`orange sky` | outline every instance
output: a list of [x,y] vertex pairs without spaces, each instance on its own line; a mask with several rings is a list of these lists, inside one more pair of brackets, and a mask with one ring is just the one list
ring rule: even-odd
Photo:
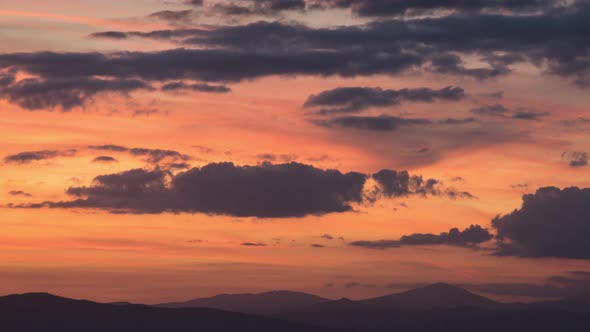
[[[238,165],[257,165],[260,154],[292,155],[294,160],[323,169],[372,173],[385,168],[420,174],[477,196],[473,199],[450,199],[442,197],[405,197],[381,200],[373,205],[354,205],[355,211],[297,218],[246,218],[187,213],[139,214],[114,214],[101,210],[75,209],[24,209],[0,208],[0,294],[40,291],[104,301],[164,302],[224,293],[288,289],[306,291],[325,296],[361,298],[394,292],[416,284],[441,281],[456,283],[526,282],[543,283],[547,277],[590,268],[589,261],[551,258],[494,257],[489,249],[474,250],[449,246],[419,246],[377,251],[348,245],[351,241],[393,239],[412,233],[439,233],[476,224],[488,227],[492,218],[521,207],[521,195],[545,186],[590,187],[588,168],[571,168],[563,154],[589,149],[588,131],[563,128],[562,121],[585,116],[590,97],[586,90],[574,88],[567,79],[546,75],[528,64],[515,65],[515,74],[488,81],[429,73],[348,78],[307,76],[289,77],[273,76],[232,84],[230,94],[133,92],[128,95],[99,94],[83,108],[28,110],[4,98],[0,100],[0,151],[6,156],[26,151],[78,149],[76,156],[66,156],[24,164],[0,163],[0,204],[68,200],[64,190],[73,186],[87,186],[99,175],[152,167],[142,159],[128,154],[90,150],[87,146],[107,144],[178,151],[191,156],[191,167],[200,167],[212,162],[231,161]],[[429,103],[407,103],[393,109],[393,114],[409,114],[413,117],[462,118],[470,116],[468,109],[497,102],[484,94],[504,90],[503,105],[551,112],[540,122],[490,123],[497,135],[483,143],[436,140],[436,130],[425,137],[409,132],[396,135],[381,133],[356,135],[354,131],[341,132],[311,124],[302,105],[309,95],[340,86],[379,86],[389,89],[424,86],[436,89],[451,85],[463,87],[469,96],[465,100]],[[0,1],[0,53],[51,51],[64,52],[152,51],[173,48],[170,42],[134,40],[120,41],[91,39],[89,33],[112,30],[149,31],[171,27],[168,23],[144,18],[156,10],[185,8],[156,1],[17,1]],[[425,144],[440,148],[441,153],[430,161],[407,157]],[[93,164],[92,159],[108,153],[120,161],[114,164]],[[314,25],[332,21],[345,14],[336,13],[324,20],[317,14],[307,19]],[[133,115],[137,109],[158,110],[153,115]],[[9,195],[12,190],[30,193],[30,197]],[[242,246],[244,242],[267,244],[260,247]],[[383,108],[366,112],[372,115],[384,114]],[[354,281],[366,286],[344,287]],[[325,233],[336,237],[332,241],[321,237]],[[310,244],[322,244],[326,248],[311,248]]]

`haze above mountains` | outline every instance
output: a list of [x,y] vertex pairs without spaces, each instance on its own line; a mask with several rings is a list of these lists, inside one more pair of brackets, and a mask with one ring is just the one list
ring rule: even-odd
[[309,294],[289,291],[276,291],[257,294],[228,294],[176,303],[169,303],[152,306],[121,302],[104,304],[81,300],[74,300],[41,293],[5,296],[0,298],[0,314],[5,331],[42,331],[46,332],[77,331],[93,332],[144,331],[304,331],[308,332],[341,331],[453,331],[585,331],[590,322],[590,294],[560,300],[527,304],[498,302],[469,292],[461,288],[440,283],[386,296],[357,301],[348,299],[332,300]]

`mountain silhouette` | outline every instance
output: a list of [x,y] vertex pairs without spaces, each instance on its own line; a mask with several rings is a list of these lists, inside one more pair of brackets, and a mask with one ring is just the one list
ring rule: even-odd
[[[507,304],[496,302],[490,299],[471,293],[464,289],[450,285],[439,283],[395,294],[358,301],[343,299],[316,304],[296,311],[274,315],[283,319],[328,327],[365,332],[384,332],[388,331],[421,332],[443,331],[448,332],[488,332],[508,331],[512,332],[543,331],[586,331],[590,325],[590,314],[570,309],[587,302],[568,300],[543,306]],[[569,305],[566,310],[565,302]]]
[[364,304],[383,309],[420,309],[443,308],[474,307],[483,308],[497,308],[503,304],[481,296],[472,293],[462,288],[443,283],[439,283],[414,289],[400,293],[359,301]]
[[30,293],[32,294],[14,295],[0,297],[0,330],[10,332],[148,332],[210,331],[215,332],[240,331],[249,332],[273,332],[277,331],[296,332],[328,332],[334,330],[327,328],[322,328],[294,322],[290,322],[268,317],[263,317],[203,308],[192,308],[172,309],[141,305],[103,304],[81,300],[74,300],[42,293]]
[[218,295],[213,297],[196,299],[183,302],[159,304],[158,307],[174,308],[197,308],[202,307],[253,314],[270,314],[290,311],[319,303],[327,302],[331,300],[317,296],[300,292],[286,291],[274,291],[256,294],[226,294]]

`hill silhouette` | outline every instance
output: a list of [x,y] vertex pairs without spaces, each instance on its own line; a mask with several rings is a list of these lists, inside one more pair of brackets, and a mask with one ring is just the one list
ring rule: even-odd
[[[587,331],[590,324],[590,296],[585,294],[557,301],[550,301],[528,304],[507,304],[496,302],[451,285],[439,283],[399,293],[358,301],[348,299],[330,300],[309,294],[285,291],[270,292],[258,294],[228,294],[178,303],[150,306],[121,302],[104,304],[83,300],[75,300],[42,293],[33,293],[0,297],[0,327],[2,331],[19,332],[68,332],[72,331],[97,332],[175,332],[179,331],[248,332],[282,331],[287,332],[317,332],[340,331],[375,332],[395,331],[410,332],[468,332]],[[230,307],[234,310],[246,310],[258,314],[254,315],[200,307],[208,305]]]
[[298,332],[328,332],[333,330],[326,328],[315,327],[299,323],[283,321],[275,318],[254,316],[211,309],[196,308],[171,309],[140,305],[103,304],[80,300],[74,300],[42,293],[30,293],[32,294],[14,295],[0,297],[0,330],[10,332],[154,332],[207,331],[220,332],[233,331],[256,332],[273,332],[277,331]]
[[195,299],[184,302],[168,303],[157,305],[160,307],[173,308],[202,307],[253,314],[270,314],[290,311],[319,303],[330,301],[331,300],[317,296],[300,292],[286,291],[273,291],[256,294],[224,294],[206,298]]

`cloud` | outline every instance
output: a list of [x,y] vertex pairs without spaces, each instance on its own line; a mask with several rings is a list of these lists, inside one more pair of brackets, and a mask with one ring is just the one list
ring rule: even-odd
[[586,152],[574,152],[572,153],[571,154],[571,159],[569,163],[569,166],[574,168],[579,167],[584,167],[588,165],[588,156]]
[[284,11],[304,11],[306,4],[306,0],[243,0],[239,2],[232,1],[216,3],[213,7],[214,11],[224,15],[236,16],[249,15],[265,16],[277,14]]
[[436,11],[445,10],[449,10],[459,12],[477,12],[487,10],[501,10],[515,12],[525,12],[541,10],[546,10],[558,6],[558,2],[546,0],[523,0],[519,1],[507,0],[455,0],[417,1],[395,0],[313,0],[309,2],[309,9],[349,9],[353,13],[359,16],[367,16],[374,17],[383,16],[414,15],[423,14]]
[[325,234],[320,237],[327,240],[332,240],[335,238],[331,235],[329,234]]
[[513,109],[509,109],[499,104],[495,104],[493,105],[488,105],[477,108],[470,110],[471,113],[482,116],[494,117],[510,119],[525,120],[538,120],[551,114],[547,112],[537,112],[533,110],[522,108]]
[[177,151],[172,150],[160,149],[136,148],[130,148],[123,146],[109,144],[107,145],[96,145],[88,146],[89,149],[102,151],[121,152],[125,152],[138,157],[145,157],[147,162],[154,164],[157,164],[166,159],[177,161],[187,161],[191,159],[190,156],[181,153]]
[[[175,213],[202,213],[214,215],[228,215],[241,217],[277,218],[300,217],[353,211],[353,204],[371,203],[383,194],[377,194],[382,189],[378,187],[372,188],[369,199],[365,186],[368,176],[357,172],[342,173],[332,169],[325,170],[308,165],[293,162],[282,164],[263,163],[255,166],[238,166],[231,163],[214,163],[175,174],[163,168],[157,168],[152,170],[138,169],[96,177],[90,186],[70,187],[65,192],[76,199],[68,201],[40,203],[8,206],[16,208],[77,208],[100,209],[116,213],[153,214],[168,212]],[[427,192],[420,192],[421,195],[439,195],[435,190]],[[110,146],[110,150],[122,150],[117,146]]]
[[9,191],[8,194],[12,196],[33,197],[32,196],[32,194],[25,192],[21,190],[12,190],[14,191]]
[[99,156],[95,158],[94,158],[92,162],[97,163],[118,163],[118,160],[110,156]]
[[439,180],[433,179],[425,179],[421,176],[415,175],[411,175],[406,171],[382,170],[372,175],[378,186],[375,190],[375,195],[382,195],[386,197],[396,197],[414,195],[429,196],[446,196],[452,198],[476,198],[471,193],[458,191],[453,188],[442,188],[442,184]]
[[[169,21],[173,23],[182,22],[187,22],[192,20],[194,14],[194,10],[180,10],[176,11],[168,10],[161,11],[155,12],[149,15],[150,18],[154,18],[165,21]],[[90,36],[94,37],[106,37],[101,35],[100,34],[94,34]],[[114,39],[119,39],[115,34]]]
[[197,92],[216,93],[226,93],[231,92],[231,88],[221,85],[214,85],[204,84],[200,83],[188,84],[184,82],[169,82],[162,86],[161,90],[167,92],[174,92],[185,91],[189,90]]
[[[511,74],[513,64],[528,63],[548,73],[569,78],[581,87],[587,87],[590,80],[590,63],[585,60],[590,49],[587,31],[590,5],[582,1],[549,10],[520,15],[503,12],[505,8],[534,8],[529,6],[513,6],[517,1],[506,0],[500,5],[490,5],[497,2],[480,0],[478,9],[495,8],[500,12],[475,11],[468,14],[437,15],[417,18],[391,18],[376,20],[362,25],[313,28],[298,24],[276,22],[257,22],[243,25],[217,26],[210,29],[185,29],[127,33],[128,37],[154,38],[174,41],[183,46],[192,45],[203,49],[186,51],[182,58],[193,57],[193,62],[160,62],[185,67],[184,74],[201,80],[236,81],[271,75],[338,75],[347,77],[378,74],[395,75],[412,69],[484,79],[489,79]],[[466,0],[459,5],[452,2],[428,1],[430,7],[455,8],[469,7]],[[174,55],[166,52],[150,56],[137,53],[131,54],[137,64],[163,56],[170,57]],[[379,1],[355,2],[338,0],[333,2],[354,8]],[[475,67],[467,67],[467,56],[478,59],[483,65]],[[239,71],[232,63],[239,53],[245,66]],[[201,73],[216,68],[217,75]],[[221,52],[214,60],[208,60],[212,53]],[[210,65],[207,69],[199,68],[205,61]],[[415,2],[405,1],[406,7],[411,8]],[[547,1],[528,0],[532,5]],[[179,74],[170,79],[178,79],[183,76]],[[136,65],[134,71],[142,71]],[[168,77],[173,70],[167,69]],[[389,6],[389,0],[382,3]],[[112,61],[121,64],[126,61]],[[163,67],[156,65],[149,69]],[[195,76],[190,72],[200,72]]]
[[77,154],[77,150],[73,149],[69,149],[67,150],[45,150],[24,152],[4,157],[4,162],[6,163],[27,164],[36,161],[47,160],[56,158],[61,157],[72,157]]
[[438,90],[434,90],[429,88],[420,88],[395,90],[378,88],[360,87],[341,87],[331,90],[324,91],[318,94],[310,96],[304,104],[304,108],[321,108],[319,114],[342,113],[354,113],[362,111],[372,107],[380,107],[397,106],[404,102],[424,102],[431,103],[437,100],[444,100],[457,101],[463,99],[465,95],[463,88],[449,86]]
[[18,80],[14,78],[11,83],[5,84],[0,84],[0,98],[6,99],[10,102],[16,104],[25,109],[30,110],[53,109],[58,107],[65,111],[78,107],[83,107],[97,95],[103,93],[114,93],[126,95],[132,92],[140,90],[152,90],[148,83],[137,79],[121,79],[117,78],[107,79],[80,77],[62,77],[60,78],[25,78]]
[[311,244],[310,247],[315,248],[323,248],[327,247],[325,245],[317,244]]
[[478,225],[473,225],[461,231],[455,227],[448,232],[444,232],[439,234],[414,234],[402,236],[399,240],[357,241],[351,242],[350,245],[370,249],[381,249],[398,248],[404,246],[435,245],[445,245],[467,247],[474,247],[493,238],[492,234],[486,229]]
[[270,153],[263,153],[263,154],[256,155],[258,159],[270,162],[273,162],[279,160],[283,162],[291,162],[296,160],[298,156],[289,154],[284,154],[278,155]]
[[81,208],[93,208],[132,213],[144,213],[181,212],[239,216],[244,217],[301,217],[312,214],[319,215],[327,213],[352,211],[351,203],[361,201],[366,176],[360,173],[349,173],[343,174],[335,170],[322,170],[306,165],[295,163],[277,165],[265,164],[254,166],[237,166],[231,163],[216,163],[193,169],[174,175],[161,169],[151,170],[136,169],[116,174],[98,176],[90,187],[73,187],[68,189],[67,193],[79,199],[63,202],[48,202],[26,207]]
[[267,245],[264,243],[256,242],[258,243],[249,242],[245,242],[240,244],[242,245],[240,246],[257,247],[263,247]]
[[523,195],[523,202],[521,208],[515,210],[511,213],[503,216],[498,216],[492,220],[492,226],[497,232],[498,245],[497,254],[505,256],[515,256],[539,258],[544,257],[556,257],[578,259],[590,259],[590,253],[590,206],[590,189],[586,188],[571,187],[562,190],[555,187],[546,187],[537,189],[536,193]]
[[346,128],[361,129],[375,131],[397,131],[400,127],[430,124],[432,120],[416,118],[403,118],[392,116],[381,115],[376,117],[372,116],[348,116],[336,117],[325,120],[312,120],[312,122],[320,126],[329,128],[335,126]]

